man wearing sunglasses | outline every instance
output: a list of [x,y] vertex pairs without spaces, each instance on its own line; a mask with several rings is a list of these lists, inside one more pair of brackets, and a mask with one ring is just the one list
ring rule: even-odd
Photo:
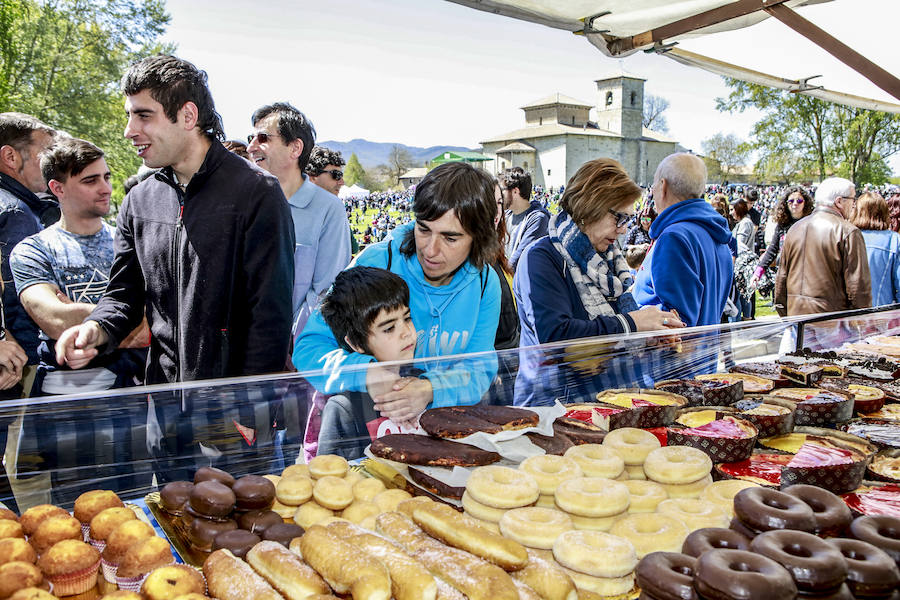
[[256,132],[248,136],[248,151],[253,162],[277,177],[290,207],[295,236],[294,265],[294,284],[292,298],[293,321],[292,330],[293,340],[300,334],[311,312],[318,306],[318,299],[331,285],[339,272],[349,263],[351,246],[349,224],[343,204],[333,193],[310,183],[310,178],[305,172],[315,145],[315,129],[307,117],[291,104],[278,102],[261,107],[252,114],[251,121]]
[[331,150],[325,147],[317,145],[313,149],[306,170],[310,180],[319,187],[337,196],[340,189],[344,184],[343,172],[342,168],[345,164],[340,152]]

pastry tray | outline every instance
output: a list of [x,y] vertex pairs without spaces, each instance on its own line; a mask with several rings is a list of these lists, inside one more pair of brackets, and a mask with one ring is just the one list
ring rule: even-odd
[[153,516],[165,534],[173,549],[185,563],[198,568],[202,568],[204,562],[210,553],[194,549],[190,544],[180,517],[174,516],[163,510],[161,506],[159,492],[151,492],[144,497],[145,503]]

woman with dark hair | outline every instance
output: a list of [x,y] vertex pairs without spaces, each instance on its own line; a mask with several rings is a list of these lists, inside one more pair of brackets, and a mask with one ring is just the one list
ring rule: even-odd
[[755,236],[754,225],[750,215],[750,210],[748,205],[745,200],[741,199],[733,203],[731,207],[731,213],[733,218],[736,223],[732,231],[738,243],[738,252],[754,252],[755,248]]
[[[507,229],[503,209],[503,196],[499,182],[495,184],[495,197],[498,207],[498,212],[494,223],[498,233],[499,247],[496,260],[491,265],[498,277],[500,285],[500,316],[493,347],[499,351],[517,348],[519,344],[520,328],[515,299],[512,290],[512,282],[513,270],[507,257],[505,245],[509,235]],[[518,370],[518,356],[515,351],[498,353],[498,372],[499,380],[495,380],[490,392],[490,404],[509,405],[513,403],[516,374]]]
[[652,241],[649,234],[649,229],[657,215],[655,209],[651,206],[647,206],[641,213],[637,222],[629,231],[625,239],[625,243],[626,247],[644,244],[650,244]]
[[775,217],[776,227],[772,241],[758,262],[750,283],[751,287],[759,289],[760,293],[765,295],[774,288],[774,278],[770,273],[764,282],[762,277],[769,267],[776,264],[785,237],[791,226],[799,220],[811,214],[813,210],[814,202],[812,196],[801,186],[791,186],[785,190],[775,207]]
[[737,253],[734,265],[735,274],[732,291],[732,299],[738,310],[737,314],[729,320],[733,322],[752,319],[753,301],[753,291],[749,289],[744,271],[748,265],[752,265],[755,258],[755,231],[754,224],[750,215],[750,208],[745,200],[741,199],[733,203],[731,207],[731,214],[736,223],[732,231],[737,243]]
[[851,222],[861,230],[865,243],[871,277],[872,307],[900,302],[900,235],[890,229],[890,212],[887,202],[876,192],[866,192],[858,196]]

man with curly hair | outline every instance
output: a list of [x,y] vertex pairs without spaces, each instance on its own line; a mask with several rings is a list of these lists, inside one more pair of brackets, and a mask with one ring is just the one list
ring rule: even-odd
[[316,145],[313,149],[306,167],[306,173],[311,181],[319,187],[337,196],[340,189],[344,184],[342,167],[346,164],[339,151],[334,151],[322,146]]

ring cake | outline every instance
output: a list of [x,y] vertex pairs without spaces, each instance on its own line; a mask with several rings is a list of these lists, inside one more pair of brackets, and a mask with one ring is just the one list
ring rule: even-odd
[[684,397],[667,391],[642,389],[611,389],[597,394],[596,399],[602,406],[594,409],[595,417],[594,424],[609,430],[625,427],[648,428],[670,425],[674,420],[678,410],[688,405],[688,400]]
[[377,457],[403,463],[430,466],[480,466],[495,463],[501,458],[498,453],[480,449],[472,445],[413,434],[389,434],[373,441],[370,447],[372,454]]
[[675,379],[656,382],[655,388],[682,396],[687,399],[690,406],[730,406],[742,399],[744,395],[743,382],[739,380],[727,382],[723,381],[702,381],[686,379]]
[[737,416],[750,422],[759,429],[759,436],[763,438],[789,433],[793,430],[796,410],[796,404],[786,400],[768,396],[753,396],[744,399],[735,404],[732,408]]
[[757,394],[770,392],[775,386],[774,380],[768,378],[764,378],[753,374],[741,373],[736,372],[734,373],[716,373],[696,376],[695,379],[701,381],[718,381],[728,383],[738,381],[742,381],[743,389],[745,394]]
[[678,417],[677,423],[683,427],[668,427],[667,432],[667,446],[690,446],[705,452],[714,463],[733,462],[749,458],[756,443],[759,431],[751,422],[714,410],[707,409],[685,412]]
[[426,410],[419,418],[419,422],[423,429],[432,436],[448,439],[460,439],[479,432],[492,434],[507,430],[514,430],[537,426],[540,418],[534,411],[505,406],[473,405],[445,407]]
[[796,403],[795,426],[811,426],[822,427],[844,422],[851,419],[853,412],[853,401],[848,395],[831,391],[826,391],[816,388],[786,388],[773,391],[773,395]]

